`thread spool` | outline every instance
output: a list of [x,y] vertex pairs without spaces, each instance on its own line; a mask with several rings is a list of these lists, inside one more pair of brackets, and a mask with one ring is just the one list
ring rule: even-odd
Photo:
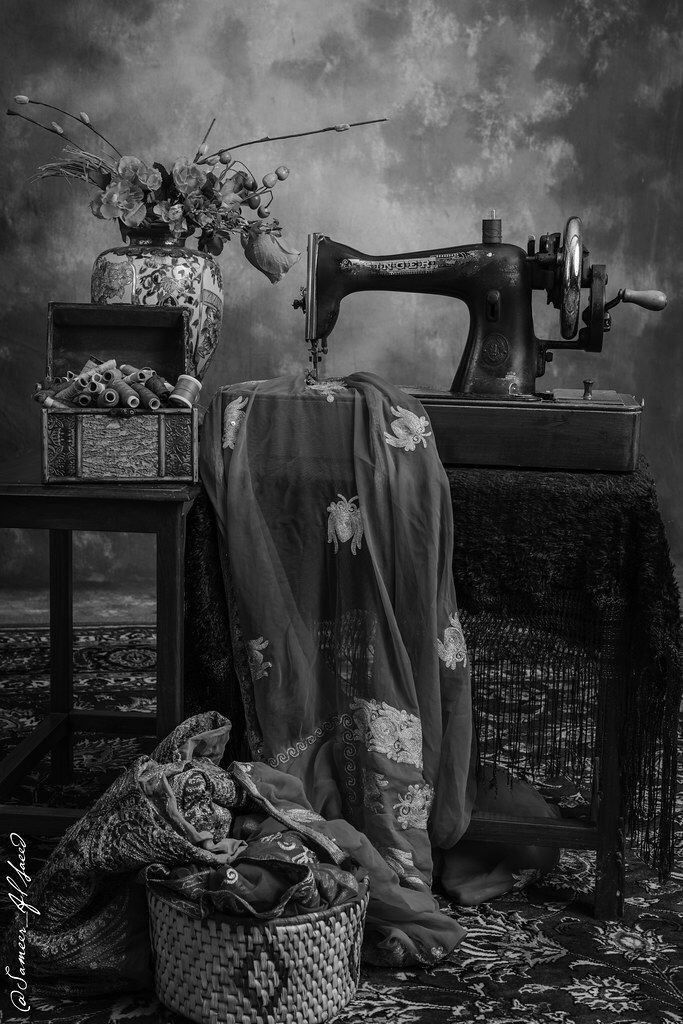
[[76,376],[88,379],[92,373],[97,371],[101,361],[96,360],[94,356],[89,358]]
[[74,379],[75,379],[76,374],[72,371],[67,369],[66,374],[66,379],[68,383]]
[[120,369],[123,375],[126,376],[140,372],[138,368],[130,364],[121,364]]
[[196,378],[186,374],[181,374],[176,385],[168,400],[173,404],[183,407],[192,408],[197,402],[202,385]]
[[96,396],[104,392],[105,388],[105,384],[101,381],[97,381],[91,380],[88,385],[88,392]]
[[116,363],[115,359],[111,358],[105,361],[98,360],[96,357],[91,357],[96,364],[96,372],[102,373],[108,370],[116,368]]
[[63,402],[76,402],[79,395],[83,392],[83,388],[80,377],[73,380],[68,386],[56,392],[54,397]]
[[163,401],[168,399],[173,390],[173,386],[167,381],[154,372],[147,381],[145,386],[157,397]]
[[142,406],[156,412],[160,408],[161,404],[160,399],[153,394],[150,390],[140,383],[132,383],[131,386],[139,396]]
[[126,375],[122,379],[129,384],[138,383],[145,384],[149,376],[144,370],[139,370]]
[[114,380],[121,379],[123,375],[120,369],[116,367],[105,370],[101,375],[104,382],[108,384],[113,382]]
[[129,408],[137,408],[140,403],[140,399],[133,389],[123,379],[112,382],[111,387],[118,392],[120,403]]
[[118,404],[120,396],[119,396],[118,391],[113,388],[106,388],[96,397],[96,405],[99,407],[108,408],[112,408]]
[[92,404],[93,397],[90,393],[86,392],[81,392],[78,396],[77,400],[77,404],[83,407],[86,407]]
[[54,379],[46,377],[41,381],[35,383],[34,388],[34,392],[45,391],[52,392],[63,389],[64,385],[61,383],[57,384]]
[[49,408],[73,412],[72,406],[66,404],[48,395],[43,402],[44,408]]
[[33,397],[35,401],[39,402],[41,404],[46,404],[48,398],[52,400],[54,392],[46,389],[39,389],[34,392]]

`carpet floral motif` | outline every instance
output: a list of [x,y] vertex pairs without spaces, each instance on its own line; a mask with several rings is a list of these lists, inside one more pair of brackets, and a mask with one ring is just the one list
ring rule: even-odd
[[[677,862],[671,878],[662,884],[643,863],[630,856],[627,866],[626,911],[622,921],[601,922],[591,915],[595,854],[578,850],[563,851],[558,868],[538,881],[520,880],[519,888],[491,903],[472,908],[443,905],[468,930],[465,939],[449,960],[430,970],[363,969],[356,998],[337,1020],[338,1024],[611,1024],[683,1024],[683,834],[679,832]],[[134,627],[90,627],[75,631],[75,694],[79,708],[103,704],[111,709],[154,711],[154,630]],[[2,754],[16,744],[48,709],[49,634],[46,629],[0,630],[0,742]],[[38,765],[22,782],[15,796],[23,802],[44,802],[85,808],[139,754],[151,750],[154,739],[87,735],[76,740],[74,781],[65,787],[51,787],[47,761]],[[31,998],[31,1024],[113,1024],[129,1020],[139,1024],[181,1024],[183,1019],[163,1007],[151,992],[95,1001],[60,1003],[37,996]],[[27,837],[28,871],[34,875],[55,844],[55,839]],[[5,991],[0,996],[0,1022],[14,1024],[27,1017],[13,1012]],[[0,929],[12,910],[6,897],[0,895]],[[679,793],[679,826],[683,809],[683,787]],[[3,861],[11,854],[9,848],[0,844]]]

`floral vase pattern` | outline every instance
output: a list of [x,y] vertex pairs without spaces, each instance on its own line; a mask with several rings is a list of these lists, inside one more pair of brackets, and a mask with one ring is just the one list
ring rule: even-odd
[[99,255],[94,262],[91,283],[91,302],[98,304],[125,303],[129,304],[186,306],[191,310],[189,349],[192,365],[187,369],[201,380],[219,343],[223,308],[222,274],[219,265],[210,254],[186,249],[184,238],[173,237],[168,231],[156,232],[147,229],[139,233],[129,230],[129,244],[107,250]]

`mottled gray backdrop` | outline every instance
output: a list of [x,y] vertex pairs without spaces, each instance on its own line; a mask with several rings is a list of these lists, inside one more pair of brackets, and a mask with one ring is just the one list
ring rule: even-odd
[[[277,193],[276,211],[291,241],[304,250],[308,231],[319,230],[368,252],[390,252],[478,241],[481,217],[493,206],[502,216],[506,240],[524,245],[528,233],[562,230],[568,215],[581,215],[593,260],[607,263],[611,286],[659,287],[669,293],[669,308],[659,315],[619,306],[602,356],[557,352],[544,386],[577,386],[590,375],[602,386],[646,397],[642,445],[655,474],[674,558],[683,562],[681,431],[683,427],[681,316],[681,80],[683,76],[683,10],[674,0],[594,0],[231,0],[1,0],[0,77],[5,102],[18,92],[88,114],[124,153],[163,161],[193,153],[212,116],[217,118],[212,138],[217,145],[371,117],[388,116],[386,125],[254,147],[242,152],[258,178],[283,162],[293,171]],[[119,242],[115,227],[90,216],[85,189],[54,181],[31,183],[32,172],[59,151],[58,140],[14,119],[3,118],[1,180],[2,303],[0,309],[0,426],[3,450],[38,465],[39,413],[29,394],[43,367],[47,300],[88,301],[90,268],[96,253]],[[347,298],[325,368],[330,375],[368,368],[398,383],[450,384],[467,329],[465,306],[451,299],[385,293]],[[305,260],[275,287],[248,265],[234,241],[220,257],[227,288],[222,346],[205,380],[205,401],[221,383],[290,372],[306,364],[302,317],[290,305],[305,277]],[[79,580],[147,587],[153,565],[146,540],[81,535],[77,546]],[[36,535],[17,531],[0,539],[0,586],[45,582],[45,543]],[[557,317],[538,295],[538,335],[558,337]]]

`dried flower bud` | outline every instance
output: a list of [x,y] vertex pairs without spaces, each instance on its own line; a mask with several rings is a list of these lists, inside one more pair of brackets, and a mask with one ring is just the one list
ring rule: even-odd
[[278,282],[301,257],[301,252],[289,246],[272,232],[262,230],[246,230],[241,233],[241,243],[247,260],[257,269],[266,275],[272,283]]
[[231,156],[230,151],[226,149],[221,152],[219,156],[220,162],[225,165],[229,164],[231,160]]
[[18,104],[28,104],[30,101],[28,96],[22,94],[14,96],[14,101]]
[[344,124],[339,124],[334,126],[334,130],[338,132],[340,132],[345,131],[350,129],[350,124],[346,123],[342,123]]
[[64,133],[64,129],[57,123],[53,121],[52,123],[51,121],[51,126],[54,131],[60,135]]
[[90,119],[86,112],[81,111],[79,116],[82,122],[87,125],[90,125]]
[[198,154],[201,156],[205,155],[209,148],[207,143],[203,143],[199,146],[198,150]]

